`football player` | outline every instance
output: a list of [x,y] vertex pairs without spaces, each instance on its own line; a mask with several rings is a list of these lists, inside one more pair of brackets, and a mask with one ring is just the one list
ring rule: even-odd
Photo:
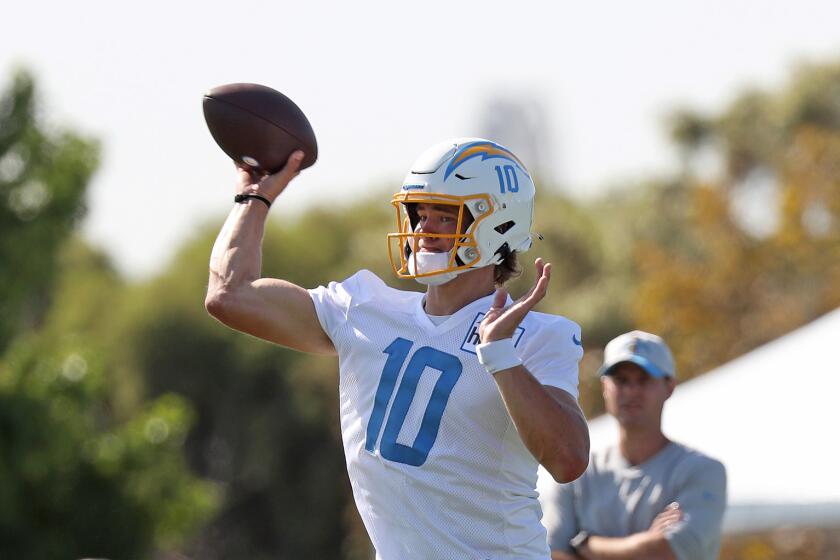
[[546,293],[552,266],[536,258],[536,283],[526,295],[513,302],[502,285],[517,269],[516,256],[530,248],[535,187],[526,167],[508,149],[484,139],[470,138],[442,142],[420,156],[392,201],[396,212],[396,231],[388,235],[395,274],[427,285],[425,293],[395,290],[365,269],[344,280],[308,290],[281,279],[261,278],[261,238],[270,206],[296,175],[303,153],[295,152],[280,173],[256,178],[243,168],[239,172],[234,206],[212,250],[206,308],[227,326],[296,350],[338,356],[341,428],[347,468],[357,506],[379,558],[387,560],[422,559],[550,558],[535,487],[539,462],[561,483],[576,479],[588,465],[589,433],[577,400],[578,363],[582,355],[580,328],[567,318],[531,311]]

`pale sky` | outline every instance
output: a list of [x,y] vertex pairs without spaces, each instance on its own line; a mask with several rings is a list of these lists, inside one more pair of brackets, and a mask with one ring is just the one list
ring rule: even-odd
[[339,205],[391,182],[396,189],[414,158],[430,145],[449,137],[474,135],[484,104],[498,94],[536,100],[547,108],[552,144],[550,173],[574,196],[601,193],[603,188],[666,172],[675,163],[661,124],[666,112],[683,104],[713,113],[746,87],[780,86],[795,62],[840,60],[840,3],[829,0],[766,1],[710,0],[564,1],[403,2],[157,1],[134,3],[77,1],[9,0],[0,10],[0,84],[6,86],[12,68],[22,64],[36,73],[46,118],[52,123],[74,127],[103,141],[103,163],[90,187],[89,212],[84,229],[87,238],[108,251],[122,271],[138,279],[159,272],[198,223],[224,216],[232,204],[232,166],[207,133],[201,110],[202,93],[219,84],[256,81],[286,93],[307,113],[319,141],[319,161],[297,179],[271,211],[281,217],[295,216],[307,204]]

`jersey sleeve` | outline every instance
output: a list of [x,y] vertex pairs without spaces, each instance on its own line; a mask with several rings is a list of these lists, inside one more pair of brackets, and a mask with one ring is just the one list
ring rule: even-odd
[[324,331],[333,342],[337,344],[342,330],[346,325],[350,307],[365,298],[366,286],[370,281],[368,276],[373,276],[370,272],[363,270],[340,282],[331,282],[327,285],[308,290],[313,301],[320,324]]
[[552,321],[542,323],[535,334],[526,338],[521,355],[526,368],[540,383],[560,388],[571,394],[576,400],[578,396],[578,365],[583,355],[580,327],[576,323],[556,315]]
[[337,333],[346,319],[351,297],[342,283],[333,281],[327,285],[308,290],[314,304],[321,327],[334,343]]
[[691,465],[680,478],[684,478],[676,498],[684,515],[683,519],[670,530],[666,535],[673,552],[679,560],[697,560],[716,557],[719,546],[722,521],[726,505],[726,474],[724,466],[718,461],[705,457],[698,457],[691,461]]

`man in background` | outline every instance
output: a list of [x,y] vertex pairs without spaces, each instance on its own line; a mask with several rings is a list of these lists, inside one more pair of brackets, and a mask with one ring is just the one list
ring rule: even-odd
[[661,430],[662,407],[675,388],[675,369],[673,357],[666,343],[659,336],[634,330],[609,342],[605,349],[604,362],[599,372],[607,412],[617,419],[619,426],[619,440],[612,446],[594,451],[584,476],[569,484],[555,485],[541,497],[553,560],[590,559],[663,559],[696,560],[718,558],[722,517],[725,509],[726,473],[720,462],[667,438]]

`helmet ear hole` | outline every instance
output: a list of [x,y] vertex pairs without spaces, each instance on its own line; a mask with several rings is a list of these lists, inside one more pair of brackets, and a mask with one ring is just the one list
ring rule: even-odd
[[504,260],[511,252],[509,245],[506,241],[505,243],[501,245],[495,254],[500,256],[500,262]]
[[494,228],[499,234],[503,235],[508,231],[515,226],[515,221],[508,221],[499,225]]

